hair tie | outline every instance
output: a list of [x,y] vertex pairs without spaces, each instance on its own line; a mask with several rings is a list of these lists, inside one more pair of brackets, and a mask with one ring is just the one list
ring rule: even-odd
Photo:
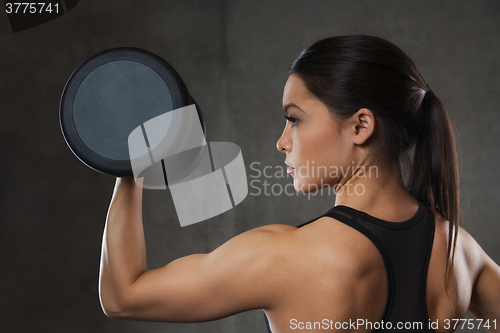
[[424,110],[427,114],[429,110],[429,102],[435,95],[432,89],[428,90],[430,91],[425,92],[422,102],[422,104],[425,109],[426,110]]
[[425,92],[422,102],[423,114],[423,123],[425,124],[423,130],[421,131],[422,135],[422,139],[428,137],[432,124],[431,126],[432,118],[431,111],[429,106],[429,102],[435,95],[431,88],[429,91]]
[[432,89],[431,89],[425,93],[424,99],[427,99],[427,101],[433,98],[435,95]]

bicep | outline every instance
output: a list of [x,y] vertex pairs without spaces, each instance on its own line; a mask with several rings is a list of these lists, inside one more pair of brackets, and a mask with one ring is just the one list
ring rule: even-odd
[[[485,320],[489,319],[491,324],[493,320],[497,319],[497,325],[500,324],[498,320],[500,320],[500,267],[490,258],[485,253],[485,264],[478,277],[476,280],[472,293],[470,308],[470,312],[477,318],[481,318]],[[500,327],[497,326],[496,330],[492,326],[492,330],[487,330],[490,332],[496,332],[500,331]]]
[[259,228],[247,232],[237,236],[222,245],[211,253],[190,255],[176,260],[163,267],[145,272],[134,283],[124,294],[123,305],[123,317],[131,319],[154,321],[175,322],[193,322],[213,320],[225,317],[242,311],[267,307],[273,298],[272,281],[264,278],[270,274],[271,270],[278,268],[279,262],[273,252],[276,247],[276,235]]

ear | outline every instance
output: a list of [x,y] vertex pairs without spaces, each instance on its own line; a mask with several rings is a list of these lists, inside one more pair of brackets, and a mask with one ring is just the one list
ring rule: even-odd
[[352,126],[354,138],[353,143],[357,145],[362,145],[373,135],[375,127],[375,118],[370,109],[362,108],[355,113],[351,118],[352,122]]

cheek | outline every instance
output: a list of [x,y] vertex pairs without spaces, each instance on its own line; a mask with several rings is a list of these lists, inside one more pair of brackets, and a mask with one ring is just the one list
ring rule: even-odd
[[340,149],[341,147],[338,141],[334,139],[330,133],[325,133],[322,135],[317,134],[311,141],[306,152],[305,152],[311,160],[314,160],[316,166],[317,165],[327,166],[336,164],[338,161],[338,157],[341,153]]
[[301,161],[305,167],[308,160],[307,171],[307,177],[303,177],[302,179],[297,179],[300,186],[308,186],[327,185],[332,186],[339,182],[341,177],[338,172],[339,168],[345,164],[345,146],[337,136],[333,136],[332,133],[323,133],[323,135],[317,135],[310,141],[308,146],[302,146],[303,158]]

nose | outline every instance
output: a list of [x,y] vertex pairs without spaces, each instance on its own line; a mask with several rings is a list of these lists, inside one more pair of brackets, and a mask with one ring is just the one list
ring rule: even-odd
[[277,148],[280,152],[287,153],[285,152],[290,152],[292,147],[291,145],[291,141],[288,135],[286,127],[285,128],[282,134],[278,140],[277,143]]

